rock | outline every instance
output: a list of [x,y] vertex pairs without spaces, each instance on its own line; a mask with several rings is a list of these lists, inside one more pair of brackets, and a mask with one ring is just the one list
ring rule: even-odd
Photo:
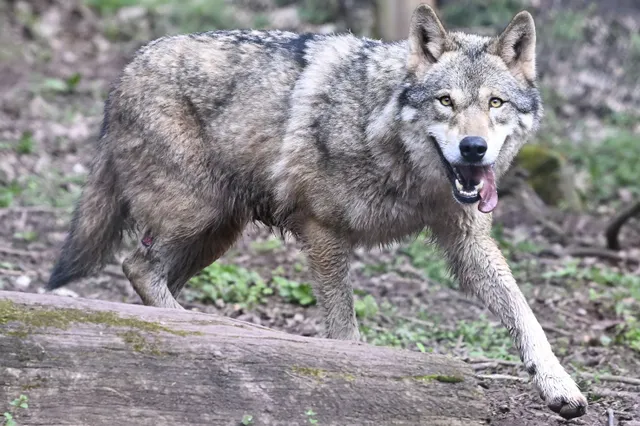
[[15,285],[24,290],[25,289],[29,286],[31,282],[31,278],[25,275],[20,275],[22,276],[17,277],[15,281]]
[[59,288],[57,289],[52,291],[53,294],[66,297],[70,297],[75,298],[79,297],[78,293],[75,292],[67,288]]
[[527,181],[537,194],[546,204],[556,206],[563,205],[571,209],[579,209],[581,205],[580,195],[575,180],[576,174],[562,154],[550,148],[537,144],[526,144],[516,158],[515,163],[528,173]]
[[81,164],[80,163],[76,163],[73,167],[73,172],[78,175],[83,175],[87,173],[87,169]]

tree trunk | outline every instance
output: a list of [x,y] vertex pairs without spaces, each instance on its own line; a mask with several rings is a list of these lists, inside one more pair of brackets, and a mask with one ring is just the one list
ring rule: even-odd
[[[17,292],[0,292],[0,405],[0,411],[12,412],[19,425],[155,425],[242,425],[243,416],[247,425],[289,425],[308,424],[329,425],[481,425],[488,416],[488,408],[471,372],[464,363],[448,357],[375,346],[360,343],[300,337],[235,320],[196,312],[160,309],[138,305]],[[13,407],[8,403],[22,394],[28,396],[28,409]]]
[[432,7],[437,13],[436,4],[436,0],[377,0],[378,17],[377,18],[379,36],[383,39],[393,41],[405,39],[408,37],[410,18],[415,8],[421,4],[426,4]]

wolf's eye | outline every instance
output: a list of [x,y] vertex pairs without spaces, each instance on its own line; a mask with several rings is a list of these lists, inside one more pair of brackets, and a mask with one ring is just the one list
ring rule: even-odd
[[498,108],[502,106],[504,102],[503,101],[502,99],[495,97],[494,97],[490,99],[490,107],[494,108]]
[[443,96],[438,99],[443,106],[450,107],[452,106],[452,101],[450,97],[448,96]]

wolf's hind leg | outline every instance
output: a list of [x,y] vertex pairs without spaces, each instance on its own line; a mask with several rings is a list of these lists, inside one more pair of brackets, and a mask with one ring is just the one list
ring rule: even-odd
[[359,340],[360,336],[355,315],[352,287],[349,278],[349,267],[350,247],[348,242],[330,230],[312,221],[305,223],[302,238],[314,280],[316,296],[325,316],[326,337],[334,339],[349,340]]
[[173,297],[177,299],[180,292],[187,282],[191,278],[200,271],[210,265],[223,255],[234,243],[244,228],[244,222],[234,220],[225,225],[209,229],[199,236],[195,238],[191,244],[176,252],[174,259],[174,265],[169,271],[168,281],[167,285]]
[[153,244],[147,248],[145,243],[141,243],[139,247],[124,260],[123,265],[123,270],[126,276],[145,305],[163,308],[183,309],[171,293],[168,287],[168,267],[172,264],[171,259],[167,257],[167,254],[171,255],[171,248]]

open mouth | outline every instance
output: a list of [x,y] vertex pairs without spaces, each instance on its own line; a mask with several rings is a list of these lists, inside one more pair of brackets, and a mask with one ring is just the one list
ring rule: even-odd
[[494,169],[493,165],[451,164],[444,156],[435,138],[431,137],[444,165],[451,183],[453,195],[457,201],[463,204],[472,204],[478,202],[478,210],[484,213],[489,213],[494,210],[497,205],[498,199]]

